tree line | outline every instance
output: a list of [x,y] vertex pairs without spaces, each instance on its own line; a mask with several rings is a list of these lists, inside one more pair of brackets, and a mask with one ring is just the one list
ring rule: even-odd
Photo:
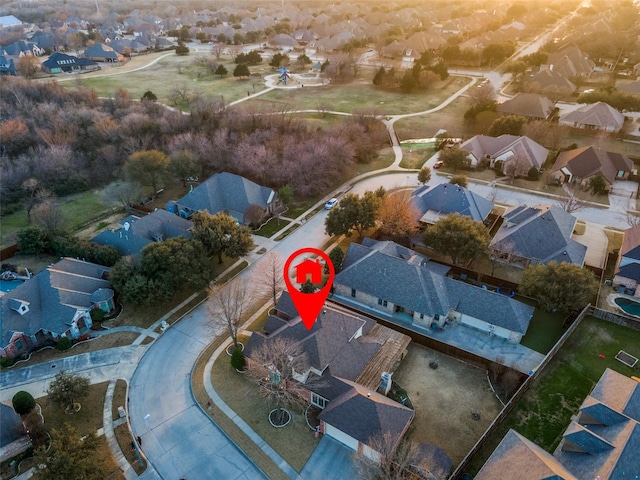
[[356,162],[366,162],[376,156],[375,151],[388,141],[383,125],[374,124],[364,116],[356,116],[344,125],[318,129],[309,127],[289,113],[288,107],[275,111],[250,107],[227,109],[221,100],[197,95],[190,98],[191,116],[169,110],[151,100],[134,101],[126,90],[119,89],[111,99],[101,100],[93,90],[82,87],[67,89],[55,82],[37,83],[18,78],[7,78],[0,86],[3,116],[0,126],[0,171],[2,175],[0,194],[3,215],[22,208],[31,194],[22,184],[34,178],[42,188],[62,196],[104,185],[123,177],[128,160],[137,152],[155,150],[169,156],[188,155],[195,163],[194,176],[206,177],[221,170],[237,173],[261,184],[277,189],[288,184],[301,196],[320,194],[350,173]]

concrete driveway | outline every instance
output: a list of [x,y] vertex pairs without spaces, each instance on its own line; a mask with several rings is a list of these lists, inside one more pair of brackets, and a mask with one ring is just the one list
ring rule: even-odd
[[257,479],[265,477],[253,463],[201,410],[192,396],[190,381],[191,370],[198,356],[213,338],[214,333],[208,324],[204,309],[202,305],[180,322],[174,325],[157,339],[141,360],[131,381],[129,393],[129,412],[133,432],[142,438],[142,449],[161,477],[167,479],[185,478],[207,480]]
[[304,480],[347,480],[359,478],[358,470],[353,457],[354,452],[339,442],[332,438],[325,435],[320,441],[309,459],[300,473],[300,478]]

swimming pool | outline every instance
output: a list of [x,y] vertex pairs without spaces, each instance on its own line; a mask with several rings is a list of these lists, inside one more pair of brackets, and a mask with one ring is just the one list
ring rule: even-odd
[[0,292],[8,292],[16,288],[24,283],[23,281],[19,280],[0,280]]
[[629,298],[622,297],[618,297],[614,299],[615,304],[622,310],[632,316],[640,317],[640,302],[633,300]]

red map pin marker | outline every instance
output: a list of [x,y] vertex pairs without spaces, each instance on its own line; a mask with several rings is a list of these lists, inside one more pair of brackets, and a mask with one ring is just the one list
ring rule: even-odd
[[[295,307],[307,329],[310,330],[316,321],[318,316],[331,289],[335,274],[334,267],[328,256],[323,252],[314,248],[303,248],[293,253],[287,260],[284,267],[284,280]],[[326,263],[329,270],[329,277],[324,287],[313,293],[303,293],[291,281],[289,273],[291,265],[295,259],[304,254],[312,254],[322,258]],[[324,266],[318,259],[312,260],[308,258],[303,258],[293,267],[295,270],[296,283],[304,284],[310,276],[311,283],[321,283]]]

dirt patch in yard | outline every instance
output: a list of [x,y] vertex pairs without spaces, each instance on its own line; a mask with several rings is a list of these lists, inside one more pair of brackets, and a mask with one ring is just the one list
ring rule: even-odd
[[[393,376],[393,380],[406,390],[416,410],[416,414],[410,430],[410,438],[415,441],[436,445],[443,449],[452,459],[457,466],[497,415],[502,407],[489,387],[485,371],[454,359],[441,353],[416,344],[411,344],[408,349],[409,353]],[[434,369],[429,366],[433,362],[437,362],[438,368]]]

